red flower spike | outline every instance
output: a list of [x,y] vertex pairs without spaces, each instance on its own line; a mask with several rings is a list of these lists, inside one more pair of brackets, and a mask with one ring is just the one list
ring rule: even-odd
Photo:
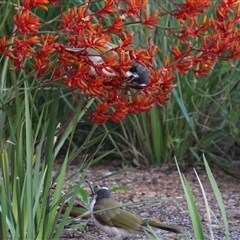
[[[186,56],[186,50],[185,52],[181,52],[177,46],[174,46],[170,51],[174,56],[175,60],[181,59],[185,56]],[[189,51],[190,50],[187,51],[188,53]]]
[[221,6],[219,6],[216,10],[216,12],[217,16],[220,21],[225,21],[223,20],[227,19],[229,11],[225,11],[227,10]]
[[104,19],[109,19],[104,15],[108,14],[112,14],[117,12],[117,11],[114,7],[114,1],[112,0],[105,0],[104,3],[105,1],[105,6],[95,13],[96,16],[99,16]]
[[14,63],[16,66],[12,69],[21,69],[23,64],[23,59],[25,60],[28,58],[32,58],[33,54],[34,56],[35,51],[31,45],[35,45],[39,43],[39,37],[36,36],[29,38],[28,39],[26,34],[24,34],[23,33],[22,38],[23,39],[13,38],[14,42],[12,46],[13,47],[7,50],[8,49],[6,49],[4,54],[10,58]]
[[21,4],[25,7],[23,9],[25,10],[29,10],[34,7],[38,7],[43,9],[47,11],[48,11],[48,8],[45,6],[43,6],[49,3],[49,1],[47,0],[20,0]]
[[133,43],[133,37],[134,33],[132,32],[128,33],[124,32],[120,32],[122,33],[119,35],[121,42],[120,40],[120,44],[118,48],[121,50],[127,49],[129,46],[130,45]]
[[124,0],[126,1],[119,1],[118,6],[118,8],[120,8],[121,2],[123,2],[123,3],[128,5],[123,7],[127,9],[121,11],[123,16],[127,16],[131,18],[141,18],[140,13],[141,10],[147,6],[148,2],[148,0]]
[[126,0],[123,2],[126,2],[128,6],[128,8],[134,10],[132,11],[136,11],[136,12],[141,10],[142,9],[147,6],[148,2],[148,0]]
[[153,14],[149,16],[148,12],[146,9],[144,12],[144,18],[141,19],[141,23],[145,25],[147,27],[151,29],[155,27],[154,26],[158,24],[160,19],[159,12],[158,10],[155,10]]
[[92,20],[93,14],[87,14],[87,9],[88,11],[89,3],[88,5],[87,3],[82,6],[69,9],[62,15],[62,22],[60,28],[60,29],[64,29],[67,32],[73,32],[77,33],[80,30],[82,30],[88,27],[90,21]]
[[192,0],[186,0],[186,3],[180,4],[178,4],[174,2],[171,1],[175,6],[178,10],[174,13],[173,12],[173,16],[179,19],[183,19],[185,20],[193,18],[200,15],[201,13],[205,12],[205,9],[211,4],[210,0],[204,0],[200,1]]
[[32,66],[35,70],[39,71],[38,72],[37,76],[43,76],[51,64],[51,55],[56,51],[55,44],[54,46],[56,39],[57,41],[58,37],[57,35],[53,36],[49,34],[51,33],[46,33],[46,35],[41,35],[40,38],[40,47],[34,52],[33,57],[33,61]]
[[107,112],[109,108],[109,106],[107,102],[106,101],[102,103],[98,103],[97,105],[97,109],[96,109],[95,113],[91,114],[87,113],[88,117],[96,123],[98,124],[102,124],[104,123],[111,118],[111,114],[107,113]]
[[35,43],[39,43],[39,38],[37,37],[31,38],[29,42],[27,38],[26,40],[26,35],[23,35],[23,39],[14,38],[14,45],[12,49],[11,48],[11,52],[24,55],[24,56],[29,55],[34,53],[36,51],[30,46],[31,44],[29,43],[34,41]]
[[40,25],[40,22],[38,18],[34,17],[30,11],[26,10],[26,11],[21,12],[17,14],[13,17],[14,23],[16,24],[18,32],[31,34],[38,33],[38,29]]
[[9,43],[4,35],[3,37],[0,38],[0,54],[2,54],[7,55],[9,51],[7,48],[7,45],[10,44],[10,40]]
[[129,110],[127,106],[126,107],[126,103],[122,103],[118,102],[118,104],[115,110],[111,115],[111,119],[115,122],[118,122],[122,120],[129,114]]
[[[135,39],[134,32],[126,32],[126,25],[134,23],[145,27],[152,28],[158,24],[160,15],[157,8],[152,14],[146,10],[148,0],[104,1],[103,7],[93,12],[95,1],[89,1],[85,4],[65,11],[61,5],[61,1],[52,0],[21,0],[22,7],[15,7],[19,11],[13,18],[18,30],[7,37],[1,37],[0,42],[0,53],[8,56],[13,63],[12,69],[25,69],[25,62],[30,63],[33,69],[30,76],[51,76],[51,80],[44,80],[44,84],[61,80],[71,89],[78,89],[82,95],[93,98],[97,107],[92,112],[86,110],[87,116],[95,122],[101,124],[109,120],[120,121],[129,114],[147,111],[156,104],[163,106],[170,98],[172,90],[175,86],[173,82],[175,73],[187,74],[191,70],[197,79],[200,76],[207,76],[217,61],[224,60],[232,65],[231,60],[240,58],[239,29],[238,25],[240,18],[240,2],[235,0],[222,0],[219,5],[210,4],[210,0],[197,1],[187,0],[182,5],[171,0],[171,4],[175,6],[175,10],[171,12],[155,1],[158,5],[162,15],[167,14],[175,17],[179,20],[180,28],[169,28],[162,29],[171,42],[171,34],[180,45],[174,45],[176,41],[172,41],[171,57],[166,54],[162,68],[154,70],[153,65],[155,55],[161,53],[160,49],[152,43],[152,39],[148,38],[148,45],[143,48],[135,49],[133,39]],[[37,7],[47,10],[47,3],[58,4],[62,13],[61,26],[56,30],[54,35],[47,33],[39,34],[40,20],[31,13],[32,8]],[[132,68],[134,62],[147,67],[149,72],[146,76],[150,78],[147,85],[136,88],[131,84],[128,71]],[[216,13],[210,16],[205,13],[210,8],[215,9]],[[106,24],[109,16],[111,17],[111,24]],[[113,39],[117,45],[112,45]],[[125,23],[125,17],[129,17]]]
[[145,95],[134,95],[134,99],[133,99],[132,103],[129,103],[129,108],[131,113],[135,114],[140,112],[144,112],[148,110],[154,106],[156,102],[156,100],[149,96]]
[[114,34],[118,35],[122,33],[123,29],[123,28],[125,24],[120,16],[117,16],[114,20],[112,24],[113,25],[111,25],[108,27],[103,29],[103,31],[110,34]]

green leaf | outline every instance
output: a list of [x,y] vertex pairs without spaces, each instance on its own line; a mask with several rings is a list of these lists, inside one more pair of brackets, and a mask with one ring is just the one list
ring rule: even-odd
[[222,197],[216,182],[210,168],[204,155],[203,154],[204,163],[207,173],[211,186],[214,192],[214,194],[217,200],[219,207],[221,211],[222,217],[224,223],[225,229],[224,231],[226,239],[229,240],[230,240],[230,234],[229,230],[227,217],[223,201]]

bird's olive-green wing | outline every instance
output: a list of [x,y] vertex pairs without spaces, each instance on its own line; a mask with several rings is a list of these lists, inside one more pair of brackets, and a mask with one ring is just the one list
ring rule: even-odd
[[[114,227],[127,229],[136,230],[140,230],[140,227],[142,223],[142,219],[136,215],[132,213],[121,208],[117,208],[115,209],[108,210],[95,214],[94,215],[94,216],[98,222],[99,221],[102,225],[106,225]],[[93,210],[96,211],[113,207],[121,206],[118,202],[112,199],[108,198],[104,199],[99,200],[97,204],[96,203]]]

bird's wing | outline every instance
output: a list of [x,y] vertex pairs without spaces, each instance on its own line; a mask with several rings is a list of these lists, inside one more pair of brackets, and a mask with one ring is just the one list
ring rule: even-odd
[[[121,208],[117,208],[115,209],[108,210],[95,214],[94,215],[94,216],[98,222],[99,222],[103,225],[106,225],[114,227],[127,229],[136,230],[140,230],[140,227],[142,223],[142,219],[136,215],[132,213]],[[106,209],[109,208],[114,207],[121,206],[118,202],[113,200],[113,199],[108,198],[106,199],[99,200],[101,201],[101,209]],[[96,211],[101,210],[96,206],[95,205],[93,211]]]

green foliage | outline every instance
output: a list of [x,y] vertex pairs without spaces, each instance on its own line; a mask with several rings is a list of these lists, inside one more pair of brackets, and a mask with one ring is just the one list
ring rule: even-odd
[[[183,188],[186,199],[188,206],[193,227],[196,240],[197,239],[205,239],[204,237],[203,230],[200,217],[199,214],[195,200],[190,187],[189,184],[186,179],[180,172],[179,167],[178,168],[179,174]],[[177,160],[176,163],[177,165]]]
[[226,213],[222,197],[216,182],[209,166],[205,157],[206,156],[203,156],[204,160],[204,164],[206,169],[209,180],[214,193],[216,199],[219,207],[221,211],[222,218],[224,223],[224,233],[227,240],[230,240],[230,235],[228,226],[228,222]]
[[[9,60],[0,56],[0,153],[0,168],[1,172],[0,191],[0,239],[59,239],[68,218],[76,197],[80,198],[84,203],[88,203],[87,193],[81,186],[85,176],[84,171],[110,153],[109,146],[102,155],[98,154],[104,140],[111,142],[123,160],[134,158],[138,161],[143,161],[147,164],[171,161],[175,155],[181,161],[195,160],[200,161],[202,153],[206,154],[208,160],[222,166],[231,166],[231,160],[239,154],[240,138],[240,112],[239,61],[234,62],[235,68],[224,62],[217,63],[212,73],[207,77],[197,80],[190,74],[186,76],[176,76],[177,88],[173,91],[172,98],[165,108],[157,106],[147,113],[131,116],[120,124],[122,130],[109,131],[117,125],[108,123],[101,128],[85,120],[82,105],[83,101],[87,101],[86,108],[91,107],[92,103],[76,92],[70,93],[60,86],[43,86],[39,84],[45,79],[34,79],[23,71],[16,72],[9,70]],[[134,46],[145,46],[149,36],[153,36],[153,41],[161,48],[161,54],[157,55],[155,60],[157,68],[161,67],[164,57],[173,43],[177,45],[174,39],[169,40],[160,26],[168,27],[176,24],[171,17],[162,16],[159,23],[160,27],[153,31],[132,24],[127,27],[136,33]],[[83,155],[84,162],[75,174],[81,173],[80,181],[63,195],[61,194],[68,165],[79,155]],[[184,177],[180,175],[193,223],[196,238],[203,237],[202,228],[197,208],[188,183]],[[1,28],[1,36],[10,34],[14,29],[12,18],[14,14],[14,5],[16,1],[8,1],[0,4]],[[229,232],[226,214],[219,190],[209,168],[205,157],[204,163],[223,218],[226,238],[229,239]],[[58,25],[58,11],[50,11],[53,15],[39,8],[35,13],[45,21],[52,22],[42,29],[50,31],[49,27]],[[61,168],[57,171],[54,167],[54,162],[64,144],[66,148],[65,155]],[[81,143],[73,143],[75,128],[81,128],[81,133],[77,137]],[[69,207],[64,214],[60,215],[61,210],[65,202],[70,198]],[[76,5],[75,1],[63,1],[66,7]],[[90,155],[86,155],[86,149],[95,149]],[[59,122],[63,123],[61,129],[56,128]],[[95,6],[99,7],[103,2],[99,1]],[[166,1],[166,9],[171,6]],[[121,186],[115,190],[125,188]],[[149,6],[154,9],[156,5]],[[58,184],[53,188],[54,183]]]
[[[71,143],[77,124],[82,120],[85,113],[80,102],[85,101],[80,95],[78,105],[73,107],[68,94],[60,85],[45,86],[41,84],[44,79],[32,79],[31,74],[27,74],[23,71],[13,71],[9,70],[11,63],[8,58],[1,56],[0,61],[1,74],[0,79],[0,166],[1,173],[0,190],[0,239],[59,239],[65,225],[68,221],[69,214],[77,197],[83,200],[87,198],[81,186],[85,176],[85,170],[108,154],[107,150],[103,155],[95,156],[98,152],[102,145],[102,141],[107,137],[107,131],[96,137],[93,137],[98,126],[91,124],[86,135],[82,136],[82,146],[76,146]],[[84,149],[94,146],[94,151],[87,156],[83,157],[83,163],[72,176],[68,176],[69,180],[77,174],[81,174],[80,182],[63,193],[62,191],[66,176],[67,167],[76,156],[83,155]],[[9,3],[1,4],[2,24],[3,33],[8,34],[13,27],[11,20],[14,13],[14,6]],[[56,169],[55,160],[64,144],[66,148],[64,158],[60,169]],[[61,210],[66,202],[68,202],[68,209],[61,215]],[[36,12],[45,18],[44,11]],[[86,105],[91,106],[91,100]]]
[[[224,61],[216,63],[213,70],[209,74],[209,76],[196,78],[191,72],[186,75],[175,75],[176,88],[172,91],[172,96],[168,104],[164,107],[156,106],[148,112],[129,117],[121,123],[122,133],[116,133],[115,140],[123,145],[122,149],[128,148],[129,152],[123,156],[126,158],[135,158],[140,162],[144,162],[148,164],[167,162],[172,161],[175,155],[179,161],[190,163],[197,162],[201,162],[201,156],[203,152],[206,155],[207,159],[222,168],[227,169],[233,166],[232,161],[239,155],[240,149],[240,115],[239,111],[240,105],[239,65],[239,60],[235,60],[230,64]],[[151,36],[154,43],[161,49],[161,53],[155,55],[156,69],[161,68],[165,57],[174,46],[178,46],[183,52],[184,47],[181,48],[178,38],[168,34],[164,29],[169,27],[174,28],[180,28],[178,22],[171,15],[164,15],[160,17],[159,25],[156,29],[149,31],[145,30],[140,27],[136,30],[136,26],[127,26],[135,32],[135,40],[134,45],[142,47],[147,40],[147,38]],[[170,2],[166,1],[160,5],[169,11],[173,10]],[[157,1],[149,6],[149,11],[152,12],[159,7]],[[117,144],[121,152],[121,145]],[[211,11],[207,14],[213,14]]]
[[[175,160],[179,175],[184,192],[186,202],[188,206],[189,212],[191,219],[194,232],[194,239],[214,239],[214,235],[211,220],[212,215],[216,214],[211,210],[206,197],[206,193],[203,187],[200,179],[196,171],[194,170],[198,182],[202,192],[203,197],[203,201],[205,202],[207,221],[208,221],[209,233],[205,234],[203,228],[199,212],[200,209],[197,207],[193,193],[191,188],[186,178],[181,172],[176,159]],[[224,225],[223,231],[226,239],[230,240],[230,234],[228,226],[228,222],[224,205],[219,189],[206,159],[203,154],[203,160],[207,175],[215,197],[220,210],[221,214]],[[154,239],[159,240],[161,239],[152,228],[150,234],[145,232],[149,239]],[[186,233],[184,239],[189,239],[193,236],[187,236]],[[221,224],[223,223],[218,223]],[[222,224],[221,227],[222,229]],[[175,238],[178,239],[180,238]]]
[[[0,239],[48,239],[59,238],[68,219],[69,214],[75,201],[77,195],[82,192],[81,187],[85,174],[82,173],[82,177],[78,184],[62,195],[61,191],[63,187],[66,171],[68,165],[76,155],[81,153],[85,146],[90,146],[104,139],[104,135],[102,138],[91,138],[96,127],[91,130],[82,147],[78,148],[70,148],[70,144],[64,158],[61,168],[57,171],[54,166],[54,161],[61,147],[68,137],[70,143],[72,137],[78,121],[82,118],[83,114],[81,107],[76,109],[73,119],[64,130],[64,133],[60,135],[57,128],[58,120],[59,103],[61,96],[60,88],[49,89],[52,93],[50,102],[39,109],[35,106],[37,88],[31,86],[25,81],[25,87],[21,90],[15,81],[16,87],[3,92],[1,101],[2,103],[0,116],[2,125],[0,130],[3,136],[0,143],[1,154],[0,159],[2,175],[2,180],[0,183]],[[98,147],[95,153],[88,157],[80,168],[76,169],[76,173],[80,173],[94,162],[101,160],[101,155],[94,159],[94,156],[98,150]],[[69,197],[68,210],[60,217],[61,209]],[[3,99],[8,97],[11,92],[19,93],[5,103]],[[53,183],[57,183],[55,188],[53,188]]]
[[[208,221],[209,230],[210,234],[206,236],[204,234],[200,217],[199,218],[199,213],[194,197],[192,193],[191,188],[185,177],[181,173],[176,159],[176,162],[179,174],[185,195],[185,196],[190,214],[194,231],[195,236],[195,239],[205,239],[210,235],[212,240],[213,239],[214,239],[213,231],[211,223],[210,205],[209,207],[207,199],[206,194],[199,178],[196,171],[195,172],[197,178],[200,186],[205,204]],[[222,198],[219,189],[206,159],[204,155],[203,154],[203,159],[207,175],[213,191],[221,212],[221,214],[225,228],[223,229],[226,239],[230,240],[230,235],[228,226],[228,222]]]

